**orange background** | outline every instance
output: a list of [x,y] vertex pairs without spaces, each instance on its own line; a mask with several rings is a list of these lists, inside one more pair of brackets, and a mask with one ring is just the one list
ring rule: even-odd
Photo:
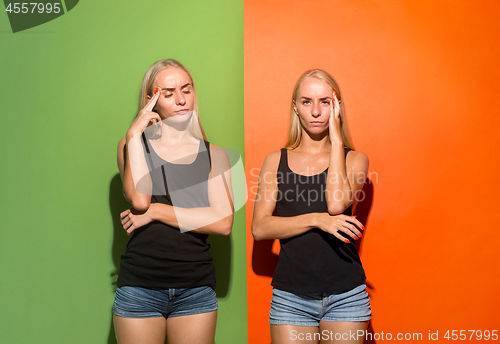
[[257,173],[266,154],[284,146],[286,136],[292,87],[299,75],[307,69],[322,68],[334,75],[341,87],[352,137],[357,150],[365,152],[370,160],[371,184],[365,186],[367,198],[358,211],[367,229],[359,250],[366,273],[373,314],[370,330],[374,333],[422,333],[425,343],[429,331],[439,330],[440,342],[447,330],[498,330],[499,287],[498,246],[500,236],[497,222],[500,188],[497,178],[500,162],[500,96],[500,48],[499,2],[349,0],[311,1],[295,0],[287,1],[245,0],[245,134],[246,164],[250,200],[247,207],[247,238],[249,343],[270,343],[268,316],[271,293],[271,276],[276,257],[272,242],[260,242],[255,246],[250,230]]

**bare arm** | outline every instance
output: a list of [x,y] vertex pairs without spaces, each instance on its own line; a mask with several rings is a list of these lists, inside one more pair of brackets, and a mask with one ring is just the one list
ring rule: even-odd
[[335,215],[340,214],[352,204],[356,201],[356,197],[363,186],[368,168],[368,158],[364,153],[353,151],[349,152],[346,159],[344,153],[344,145],[341,132],[340,109],[340,104],[334,91],[332,99],[329,126],[329,134],[331,147],[326,188],[326,196],[328,212],[331,215]]
[[367,156],[365,153],[356,151],[350,151],[347,156],[346,167],[348,174],[352,192],[352,200],[350,204],[354,205],[353,206],[353,214],[359,199],[364,197],[360,196],[367,176],[369,165],[369,161]]
[[155,120],[161,123],[161,119],[159,115],[152,111],[158,99],[160,92],[155,91],[155,94],[148,103],[139,113],[129,129],[125,138],[121,139],[118,145],[117,157],[119,170],[121,175],[124,188],[124,196],[132,204],[133,208],[140,212],[146,211],[150,205],[152,184],[141,140],[141,135],[145,128],[151,124]]
[[[142,193],[137,190],[133,177],[133,172],[137,175],[141,174],[144,176],[141,180],[141,192],[147,189],[151,189],[151,179],[146,178],[148,171],[147,165],[140,141],[134,139],[132,144],[128,143],[126,138],[122,138],[118,145],[117,160],[120,173],[122,179],[124,196],[132,205],[132,207],[138,211],[145,211],[149,208],[151,196],[150,194]],[[133,165],[136,171],[132,172],[132,167]]]
[[369,163],[368,157],[363,152],[353,151],[348,152],[346,160],[344,157],[344,148],[337,148],[338,152],[333,152],[334,148],[332,147],[329,170],[328,175],[326,189],[328,211],[330,215],[335,215],[340,214],[352,204],[354,209],[365,181],[367,175]]
[[345,215],[331,216],[327,213],[311,213],[290,217],[283,217],[273,216],[272,214],[276,206],[276,201],[279,191],[277,183],[277,173],[280,157],[280,151],[270,153],[266,158],[263,164],[259,178],[259,186],[255,202],[252,224],[252,233],[255,240],[274,239],[283,239],[295,236],[308,231],[314,228],[318,228],[335,236],[340,240],[346,242],[350,242],[337,232],[342,231],[355,239],[361,235],[356,226],[362,227],[361,223],[354,218]]
[[276,201],[279,192],[277,182],[277,171],[280,159],[280,152],[276,151],[269,154],[265,159],[262,166],[259,177],[259,185],[255,201],[252,223],[252,234],[256,240],[273,239],[283,239],[298,235],[316,227],[316,214],[307,214],[291,217],[278,217],[272,215],[276,206]]
[[334,215],[341,214],[352,202],[352,190],[346,171],[346,165],[344,153],[343,143],[333,142],[331,146],[326,188],[326,200],[329,214]]
[[155,220],[180,228],[184,231],[192,231],[198,233],[225,235],[229,235],[232,229],[234,208],[233,209],[231,182],[231,168],[229,160],[224,150],[217,147],[212,147],[211,151],[212,161],[212,168],[211,177],[208,181],[208,195],[210,207],[188,208],[183,208],[157,203],[151,204],[148,210],[143,214],[134,214],[132,210],[127,210],[122,213],[122,223],[129,234],[135,229]]

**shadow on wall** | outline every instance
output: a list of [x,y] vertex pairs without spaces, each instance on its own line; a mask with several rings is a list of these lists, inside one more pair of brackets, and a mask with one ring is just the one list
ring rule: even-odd
[[[252,256],[252,269],[256,275],[272,277],[275,269],[277,265],[279,256],[271,251],[275,240],[268,240],[256,241],[254,240]],[[367,177],[363,190],[365,194],[365,198],[357,204],[355,213],[357,214],[357,219],[368,229],[368,218],[372,206],[374,190],[372,181]],[[365,236],[370,234],[368,230],[367,234],[363,233],[364,237],[356,242],[356,246],[359,254],[361,255],[362,247]],[[367,279],[365,283],[367,287],[367,291],[371,298],[373,297],[374,285]],[[369,337],[373,338],[374,331],[373,328],[373,317],[368,326],[367,333],[372,333]],[[369,340],[365,340],[365,343],[371,344],[377,342],[373,339]],[[278,216],[276,208],[272,216]]]
[[[369,214],[372,206],[373,201],[374,189],[371,179],[367,178],[363,187],[363,189],[365,196],[364,200],[358,203],[356,207],[355,213],[357,214],[357,218],[367,229],[369,228],[368,221]],[[373,316],[373,309],[372,311],[372,318],[370,322],[366,331],[371,335],[367,336],[372,339],[366,340],[364,343],[368,344],[377,343],[373,338],[374,331],[373,326],[374,317]],[[361,257],[362,252],[362,246],[366,237],[366,235],[370,235],[369,229],[367,232],[363,233],[363,238],[357,241],[356,245],[358,253],[359,253]],[[367,287],[367,291],[371,300],[373,297],[373,293],[375,289],[374,285],[367,279],[365,283]]]
[[[111,180],[109,188],[109,204],[113,227],[113,238],[111,250],[112,261],[114,268],[110,275],[112,290],[116,293],[118,275],[121,255],[125,252],[127,243],[130,238],[127,235],[121,224],[120,217],[120,213],[131,207],[130,203],[126,201],[123,195],[123,186],[120,175],[116,174]],[[231,266],[232,246],[231,236],[223,236],[211,235],[208,240],[211,246],[210,249],[216,269],[216,275],[217,283],[216,292],[219,299],[227,296],[229,287]],[[116,338],[113,324],[112,313],[110,309],[110,323],[108,339],[108,344],[116,344]]]
[[[120,257],[124,252],[129,238],[126,234],[121,224],[120,217],[120,213],[129,208],[130,208],[130,204],[125,199],[123,195],[123,188],[121,178],[119,174],[116,174],[111,180],[109,188],[109,205],[113,226],[113,238],[111,250],[111,255],[114,268],[110,275],[111,281],[111,285],[113,292],[116,292],[117,285],[116,285],[118,274],[120,261]],[[112,312],[110,308],[110,323],[108,339],[108,344],[117,344],[113,323]]]

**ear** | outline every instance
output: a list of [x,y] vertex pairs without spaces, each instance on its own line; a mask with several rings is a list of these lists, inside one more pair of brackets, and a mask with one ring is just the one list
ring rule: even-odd
[[297,107],[295,101],[292,101],[293,105],[294,111],[296,114],[297,116],[298,114],[298,112]]

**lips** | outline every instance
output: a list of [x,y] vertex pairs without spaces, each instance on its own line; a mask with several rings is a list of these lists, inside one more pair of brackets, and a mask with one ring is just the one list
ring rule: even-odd
[[190,111],[188,110],[190,109],[183,109],[175,111],[176,114],[184,114]]
[[314,126],[318,126],[323,124],[323,122],[317,121],[313,121],[309,123]]

